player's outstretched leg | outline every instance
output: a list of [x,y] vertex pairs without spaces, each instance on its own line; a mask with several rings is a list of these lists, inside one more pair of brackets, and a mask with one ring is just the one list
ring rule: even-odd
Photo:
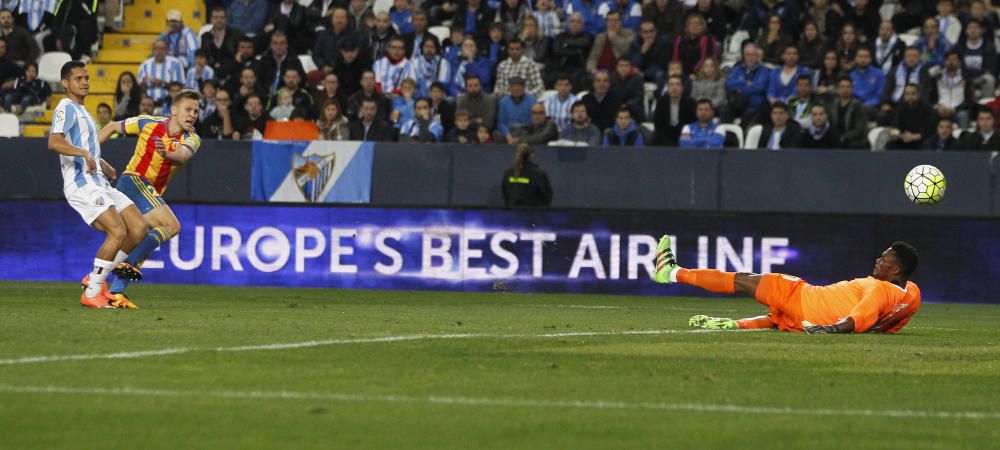
[[695,315],[689,319],[689,326],[693,328],[724,330],[734,330],[739,328],[736,320],[728,318],[721,318],[704,315]]
[[119,216],[115,208],[111,207],[103,212],[92,224],[96,229],[104,232],[106,236],[105,240],[96,255],[92,272],[85,278],[86,284],[81,295],[81,305],[93,308],[113,308],[105,294],[105,280],[114,267],[114,257],[126,238],[127,234],[126,226]]
[[654,276],[654,282],[667,284],[680,282],[681,283],[700,287],[711,292],[731,294],[735,293],[735,285],[736,273],[727,272],[711,269],[687,269],[679,266],[676,261],[672,250],[669,236],[663,235],[659,241],[657,249],[656,264],[656,270]]
[[713,317],[705,315],[695,315],[689,319],[689,325],[693,328],[724,330],[747,329],[770,329],[775,328],[775,324],[771,320],[769,315],[765,315],[741,319],[737,319]]

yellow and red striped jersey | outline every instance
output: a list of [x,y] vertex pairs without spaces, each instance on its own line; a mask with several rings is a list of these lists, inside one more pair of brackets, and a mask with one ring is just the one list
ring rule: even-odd
[[168,134],[168,126],[169,118],[143,115],[126,119],[123,123],[123,134],[139,136],[134,154],[128,164],[124,173],[137,175],[152,184],[158,194],[163,194],[169,181],[182,165],[169,160],[158,154],[155,149],[156,138],[162,140],[164,146],[167,151],[175,151],[181,146],[186,146],[193,152],[197,152],[200,147],[200,137],[194,132],[184,132],[172,136]]

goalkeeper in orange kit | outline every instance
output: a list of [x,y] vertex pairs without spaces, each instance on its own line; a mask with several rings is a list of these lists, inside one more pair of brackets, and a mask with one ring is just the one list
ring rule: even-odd
[[771,310],[767,315],[737,320],[696,315],[690,319],[690,325],[697,328],[720,329],[745,329],[770,328],[814,334],[879,332],[884,333],[897,333],[919,309],[921,298],[919,287],[908,278],[917,267],[919,257],[915,248],[904,242],[895,242],[876,260],[872,274],[868,277],[839,282],[826,286],[814,286],[797,277],[779,274],[733,273],[710,269],[685,269],[677,264],[671,249],[669,236],[663,236],[659,241],[654,278],[657,283],[680,283],[699,287],[715,293],[741,294],[752,297]]

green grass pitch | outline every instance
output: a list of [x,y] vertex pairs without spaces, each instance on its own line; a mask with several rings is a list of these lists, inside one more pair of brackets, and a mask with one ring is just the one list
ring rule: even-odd
[[1000,447],[1000,306],[926,304],[900,335],[813,336],[779,332],[692,332],[685,325],[693,313],[738,317],[763,314],[764,308],[747,299],[371,291],[138,285],[131,291],[140,310],[87,310],[78,306],[79,287],[69,283],[0,283],[0,449],[55,448],[249,448],[316,449],[347,448],[519,449],[530,448],[832,448],[979,449]]

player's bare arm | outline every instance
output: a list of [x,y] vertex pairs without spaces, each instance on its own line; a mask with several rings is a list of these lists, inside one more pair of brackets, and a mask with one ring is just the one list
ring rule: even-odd
[[853,333],[855,329],[855,323],[853,317],[846,317],[833,324],[829,325],[816,325],[804,320],[802,324],[806,333],[811,334],[844,334]]
[[158,154],[166,159],[179,164],[185,164],[194,154],[190,147],[184,144],[178,144],[170,148],[166,148],[166,147],[161,140],[157,139],[155,143],[155,149]]
[[99,143],[103,144],[110,140],[113,135],[117,133],[125,135],[124,130],[124,121],[112,121],[101,129],[98,134]]
[[117,172],[112,165],[103,159],[100,159],[100,165],[101,169],[107,178],[110,182],[114,182],[117,178]]
[[50,133],[48,141],[48,148],[60,154],[75,157],[82,157],[85,161],[87,173],[95,173],[98,167],[96,162],[91,156],[89,152],[81,148],[75,146],[68,142],[62,133]]

